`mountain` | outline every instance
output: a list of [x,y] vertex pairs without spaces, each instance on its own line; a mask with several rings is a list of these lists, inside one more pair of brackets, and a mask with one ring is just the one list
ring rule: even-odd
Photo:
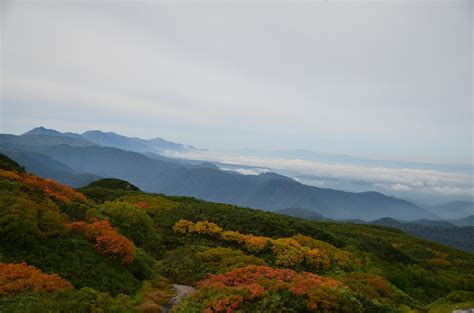
[[69,132],[67,132],[63,133],[53,129],[48,129],[44,127],[40,126],[28,131],[23,134],[24,136],[33,135],[49,136],[56,137],[63,137],[70,138],[83,139],[81,135]]
[[392,227],[399,229],[413,236],[429,240],[470,252],[474,252],[474,226],[458,227],[452,223],[448,222],[422,220],[410,222],[403,222],[390,218],[383,218],[369,222],[367,223]]
[[320,214],[312,210],[297,208],[289,208],[285,209],[277,210],[274,213],[282,214],[307,220],[324,220],[324,217]]
[[97,145],[118,148],[120,149],[142,153],[160,153],[166,150],[182,151],[195,150],[195,148],[191,146],[184,146],[184,145],[168,141],[161,138],[148,139],[142,139],[134,137],[128,137],[111,132],[104,132],[95,130],[97,131],[89,131],[85,132],[80,136]]
[[474,215],[474,202],[470,201],[455,201],[447,203],[441,205],[427,206],[426,208],[435,214],[445,219],[459,219],[470,216],[470,215]]
[[[12,160],[0,154],[0,312],[162,312],[165,307],[176,313],[193,312],[407,312],[446,312],[474,306],[474,254],[413,237],[393,228],[366,224],[354,224],[329,221],[306,221],[289,216],[184,197],[173,197],[142,192],[129,182],[115,179],[102,179],[78,190],[28,173]],[[194,294],[178,302],[176,294],[185,288]]]
[[5,134],[0,134],[0,143],[14,143],[19,146],[38,145],[50,145],[63,144],[85,146],[95,145],[118,148],[120,149],[142,153],[150,153],[159,154],[166,150],[183,151],[200,150],[192,146],[175,143],[161,138],[143,139],[135,137],[128,137],[112,132],[105,132],[97,130],[89,131],[79,134],[68,132],[60,132],[56,130],[42,127],[38,127],[26,132],[20,136],[9,135]]
[[451,224],[452,223],[460,227],[465,226],[474,226],[474,215],[470,215],[470,216],[460,219],[455,220],[451,220]]
[[[272,211],[290,208],[298,208],[316,211],[328,218],[337,219],[356,219],[371,220],[387,216],[403,220],[426,219],[438,219],[436,215],[407,201],[387,196],[377,192],[353,193],[304,185],[286,176],[267,172],[257,175],[243,175],[236,172],[221,170],[208,164],[188,163],[163,157],[151,158],[139,153],[122,149],[145,150],[145,141],[110,133],[96,131],[86,132],[79,137],[62,134],[58,135],[53,131],[40,128],[20,136],[0,135],[0,145],[19,150],[42,154],[64,165],[76,173],[85,173],[105,177],[113,177],[129,181],[142,190],[172,195],[191,196],[211,201],[226,203]],[[103,146],[108,144],[118,146],[123,148]],[[48,178],[54,174],[42,172]],[[67,181],[56,175],[57,179],[63,182]],[[32,135],[37,139],[31,139]]]
[[15,160],[24,167],[28,171],[46,178],[48,178],[56,180],[74,187],[82,187],[100,178],[100,176],[82,172],[78,173],[69,167],[60,162],[53,159],[46,155],[29,151],[24,151],[12,148],[4,147],[0,146],[0,152]]
[[442,227],[447,228],[455,228],[458,226],[457,225],[449,221],[439,220],[420,219],[411,221],[409,222],[411,223],[424,226]]
[[33,134],[27,133],[20,136],[5,134],[0,134],[0,145],[7,145],[18,148],[23,149],[34,146],[38,147],[55,146],[53,145],[65,144],[73,146],[89,146],[94,144],[82,138],[63,136],[56,136],[41,134]]
[[272,211],[292,207],[314,210],[318,211],[326,217],[336,219],[344,219],[357,218],[367,220],[388,216],[403,219],[436,218],[435,215],[409,202],[374,192],[352,193],[303,185],[290,178],[273,173],[265,173],[258,175],[244,175],[233,172],[229,172],[206,166],[188,165],[176,162],[151,159],[141,154],[114,148],[94,146],[79,147],[61,144],[56,146],[40,147],[31,147],[37,152],[45,154],[78,172],[89,173],[104,177],[115,177],[129,181],[136,185],[143,190],[151,192],[158,192],[171,195],[181,195],[197,197],[202,199],[251,207]]

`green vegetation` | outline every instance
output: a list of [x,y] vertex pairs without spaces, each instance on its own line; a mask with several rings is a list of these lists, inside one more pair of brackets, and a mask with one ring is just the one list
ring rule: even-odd
[[85,187],[96,188],[103,188],[115,190],[136,191],[140,191],[140,189],[126,181],[118,179],[112,178],[105,178],[92,182],[88,185]]
[[[174,312],[449,312],[456,309],[474,306],[474,255],[410,236],[398,230],[382,226],[339,223],[324,221],[306,221],[292,217],[228,205],[207,202],[192,198],[147,194],[128,186],[124,181],[107,179],[80,189],[81,194],[57,183],[22,172],[12,160],[2,158],[0,173],[0,280],[0,312],[160,312],[160,307],[176,294],[171,283],[193,285],[198,291],[172,308]],[[32,276],[25,277],[24,271],[15,269],[28,268]],[[34,277],[44,277],[40,285]]]
[[0,169],[14,171],[22,173],[25,172],[25,168],[21,166],[16,162],[5,155],[1,153],[0,154]]

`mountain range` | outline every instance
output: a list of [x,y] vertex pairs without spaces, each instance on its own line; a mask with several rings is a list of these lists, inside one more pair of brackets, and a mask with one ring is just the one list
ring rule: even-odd
[[452,223],[444,221],[437,221],[421,220],[409,222],[404,222],[396,220],[392,218],[384,218],[369,222],[371,224],[387,226],[399,229],[411,235],[443,244],[448,246],[455,247],[470,252],[474,252],[474,225],[459,227]]
[[[396,228],[410,235],[460,249],[469,252],[474,252],[474,215],[472,215],[461,219],[448,221],[446,220],[436,220],[422,219],[410,221],[403,221],[388,217],[374,220],[367,222],[359,219],[346,221],[346,222],[356,224],[370,224],[374,225],[387,226],[392,228]],[[299,208],[286,208],[288,209],[278,210],[274,212],[311,221],[330,221],[327,218],[313,211]]]
[[182,151],[197,149],[191,146],[171,142],[160,138],[152,139],[144,139],[123,136],[115,133],[96,131],[89,131],[82,134],[66,133],[40,127],[19,136],[2,134],[0,138],[0,151],[16,160],[30,171],[79,187],[99,177],[114,177],[127,180],[145,191],[173,195],[191,196],[206,200],[275,211],[293,207],[314,211],[328,218],[337,219],[354,219],[371,220],[387,217],[406,220],[425,219],[440,219],[437,215],[408,201],[389,196],[376,192],[347,192],[304,185],[291,178],[273,173],[263,173],[259,175],[245,175],[235,172],[222,170],[212,163],[199,163],[167,158],[160,155],[161,151],[170,150]]

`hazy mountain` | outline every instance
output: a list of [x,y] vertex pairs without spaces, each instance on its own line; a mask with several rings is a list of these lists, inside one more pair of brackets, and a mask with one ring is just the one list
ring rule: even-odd
[[166,150],[184,151],[195,150],[199,150],[192,146],[172,142],[161,138],[145,139],[124,136],[113,132],[105,132],[97,130],[87,131],[82,134],[78,134],[69,132],[60,132],[56,130],[42,127],[37,127],[19,136],[3,134],[0,134],[0,143],[9,144],[13,144],[19,146],[38,146],[63,144],[84,146],[95,145],[118,148],[120,149],[142,153],[151,153],[158,154]]
[[[257,208],[271,211],[292,208],[314,210],[329,218],[338,219],[356,219],[371,220],[387,216],[399,219],[410,220],[425,218],[436,219],[436,215],[407,201],[374,192],[353,193],[304,185],[288,177],[272,173],[263,173],[259,175],[243,175],[236,172],[223,171],[210,164],[191,164],[162,157],[153,159],[143,154],[112,147],[104,147],[107,143],[130,149],[138,150],[145,149],[145,142],[116,134],[96,131],[84,133],[81,137],[58,134],[51,130],[37,129],[22,136],[0,135],[0,143],[15,149],[43,154],[66,166],[76,173],[89,173],[103,177],[113,177],[127,180],[136,185],[142,190],[167,194],[192,196],[208,200]],[[31,139],[32,135],[38,137],[37,141]],[[60,176],[58,180],[65,182]]]
[[96,131],[87,131],[80,136],[97,145],[118,148],[129,151],[144,153],[159,153],[166,150],[184,151],[196,149],[194,147],[168,141],[161,138],[148,139],[144,139],[133,137],[128,137],[111,132],[105,132],[94,130]]
[[275,213],[286,215],[308,220],[324,220],[324,217],[320,214],[312,210],[299,208],[288,208],[286,209],[276,210]]
[[419,219],[417,220],[410,221],[410,223],[417,224],[417,225],[430,226],[438,227],[451,228],[456,228],[457,226],[453,223],[449,221],[439,220]]
[[376,220],[367,223],[392,227],[399,229],[411,235],[461,249],[470,252],[474,252],[474,227],[470,226],[464,227],[458,227],[451,223],[445,222],[449,224],[436,224],[436,221],[432,221],[431,226],[427,221],[403,222],[390,218],[384,218]]
[[44,154],[26,151],[17,150],[0,146],[0,152],[15,160],[21,165],[24,166],[27,171],[43,177],[53,179],[72,186],[75,187],[82,187],[100,178],[100,176],[84,173],[79,173],[67,166],[55,160]]
[[474,215],[474,202],[470,201],[454,201],[456,202],[451,202],[439,205],[431,206],[425,208],[439,216],[445,219],[459,219],[473,215]]
[[329,218],[341,219],[358,218],[368,220],[388,216],[405,219],[436,218],[433,214],[407,201],[386,196],[377,192],[351,193],[303,185],[287,177],[271,173],[266,173],[258,175],[243,175],[236,173],[224,171],[207,166],[193,165],[186,165],[176,162],[151,159],[141,154],[108,147],[89,146],[83,147],[64,145],[43,147],[36,147],[36,151],[43,153],[79,172],[88,172],[104,177],[115,177],[129,181],[146,191],[157,192],[173,195],[184,195],[197,197],[207,200],[247,206],[268,210],[275,210],[293,207],[316,210]]
[[48,129],[41,126],[33,129],[24,133],[23,135],[41,135],[45,136],[62,137],[73,138],[84,139],[79,134],[68,132],[63,133],[53,129]]
[[467,226],[474,226],[474,215],[472,215],[461,219],[453,220],[451,220],[451,224],[452,223],[460,227]]
[[50,146],[62,144],[65,144],[73,146],[89,146],[94,144],[82,138],[63,136],[56,136],[40,134],[28,133],[24,134],[19,136],[6,134],[0,134],[0,144],[18,147],[19,148],[24,148],[32,146]]

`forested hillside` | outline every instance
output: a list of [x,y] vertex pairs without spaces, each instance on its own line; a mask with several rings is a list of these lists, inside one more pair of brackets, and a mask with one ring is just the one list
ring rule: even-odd
[[1,155],[0,163],[0,312],[158,312],[175,294],[172,283],[192,285],[197,291],[170,309],[174,312],[450,312],[455,309],[474,307],[474,255],[410,236],[398,230],[384,226],[351,224],[322,221],[306,221],[293,217],[190,198],[144,193],[130,183],[113,179],[101,180],[78,190],[26,172],[15,162]]

